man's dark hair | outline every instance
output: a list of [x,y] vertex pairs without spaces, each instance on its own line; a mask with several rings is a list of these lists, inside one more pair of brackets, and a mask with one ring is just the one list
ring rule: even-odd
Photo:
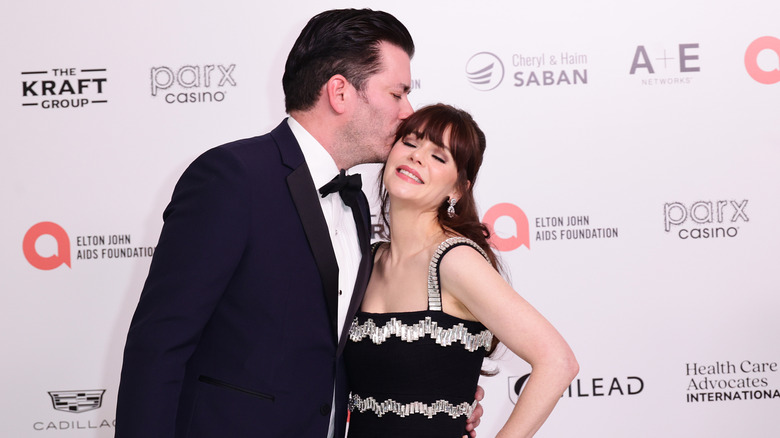
[[342,74],[358,91],[362,91],[365,82],[370,76],[379,72],[382,68],[378,44],[385,42],[395,45],[405,51],[411,59],[414,53],[414,44],[410,34],[404,25],[393,16],[385,12],[366,9],[342,9],[326,11],[314,16],[307,24],[294,44],[288,56],[282,81],[285,98],[286,111],[303,111],[313,107],[319,96],[322,86],[335,74]]

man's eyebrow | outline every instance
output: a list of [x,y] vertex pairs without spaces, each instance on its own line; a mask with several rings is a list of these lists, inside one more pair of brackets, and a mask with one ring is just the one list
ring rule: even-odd
[[410,85],[402,83],[398,83],[397,86],[399,88],[406,94],[410,94],[412,90]]

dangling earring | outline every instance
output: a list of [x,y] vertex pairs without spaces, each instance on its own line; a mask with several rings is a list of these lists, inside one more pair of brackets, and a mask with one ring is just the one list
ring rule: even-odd
[[449,201],[449,206],[447,209],[447,214],[449,218],[454,218],[456,214],[455,211],[455,206],[457,201],[458,200],[454,198],[450,198]]

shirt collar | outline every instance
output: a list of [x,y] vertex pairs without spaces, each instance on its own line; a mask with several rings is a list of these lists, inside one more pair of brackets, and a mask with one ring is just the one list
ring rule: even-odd
[[340,172],[334,160],[321,144],[298,122],[291,115],[287,120],[290,128],[293,134],[300,146],[315,186],[318,189],[333,179]]

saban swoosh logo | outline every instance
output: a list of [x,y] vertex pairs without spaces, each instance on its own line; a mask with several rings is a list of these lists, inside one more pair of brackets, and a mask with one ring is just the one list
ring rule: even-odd
[[496,88],[502,82],[504,75],[504,67],[502,62],[495,54],[488,52],[481,52],[472,56],[466,63],[466,77],[470,84],[476,89],[482,91],[488,91]]

